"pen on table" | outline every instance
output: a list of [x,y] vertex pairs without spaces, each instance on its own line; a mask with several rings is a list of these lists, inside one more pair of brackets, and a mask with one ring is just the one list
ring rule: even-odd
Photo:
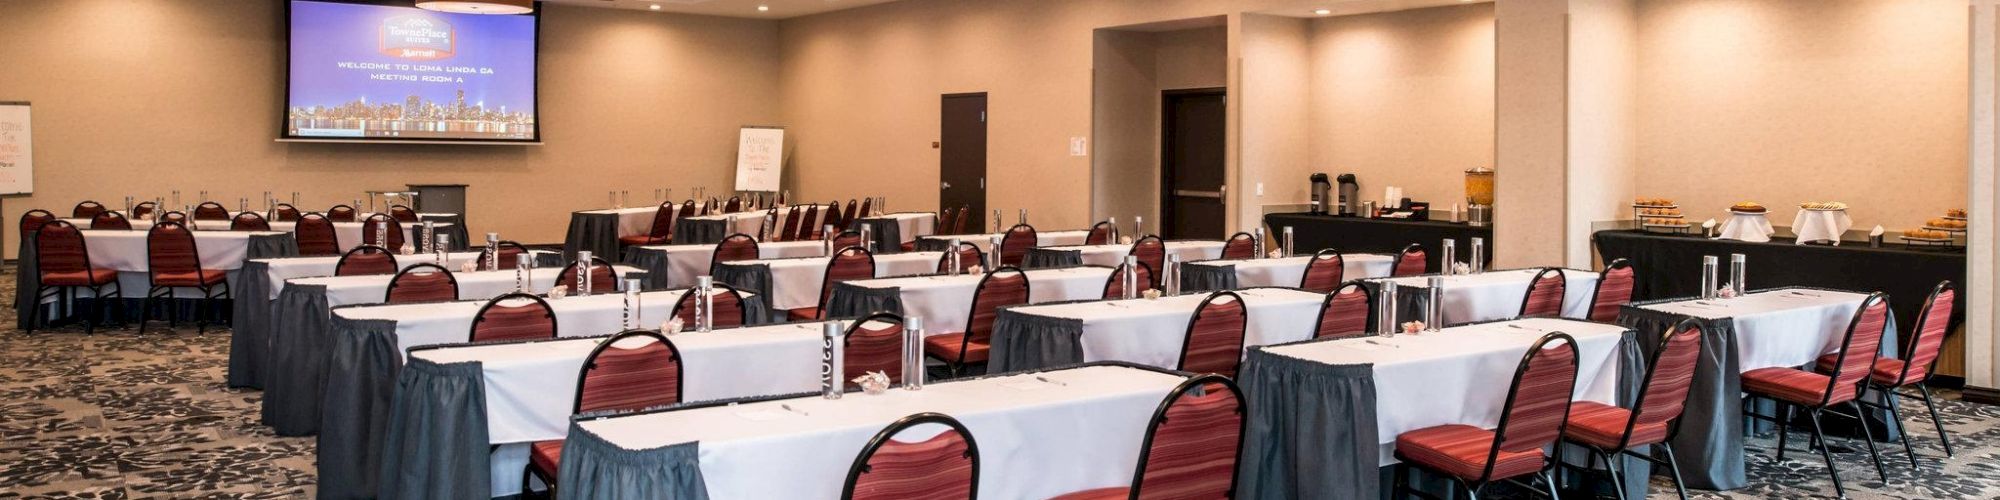
[[1043,376],[1037,375],[1036,379],[1043,382],[1067,387],[1068,383],[1061,382],[1049,379]]
[[803,416],[810,416],[809,413],[792,408],[789,404],[781,404],[781,408],[789,412],[797,413]]

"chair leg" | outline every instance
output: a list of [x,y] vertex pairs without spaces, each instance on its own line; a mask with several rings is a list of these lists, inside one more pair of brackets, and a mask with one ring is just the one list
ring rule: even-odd
[[1913,451],[1910,436],[1901,419],[1899,399],[1893,389],[1884,387],[1878,389],[1884,406],[1890,413],[1891,417],[1889,421],[1897,434],[1901,436],[1901,440],[1913,472],[1917,471],[1919,467],[1918,461]]
[[88,315],[85,319],[86,330],[86,334],[93,334],[99,318],[102,316],[104,307],[103,300],[100,293],[98,293],[99,288],[93,286],[93,300]]
[[1677,460],[1673,450],[1669,443],[1662,443],[1657,445],[1664,453],[1679,500],[1687,500],[1687,494]]
[[1952,447],[1942,425],[1937,413],[1935,404],[1927,385],[1921,383],[1917,385],[1928,411],[1931,419],[1940,437],[1941,442],[1948,457],[1953,457],[1953,452]]
[[1878,471],[1878,475],[1884,482],[1888,481],[1885,468],[1882,464],[1880,456],[1872,436],[1872,431],[1867,422],[1861,405],[1856,400],[1851,400],[1847,403],[1854,411],[1858,426],[1864,432],[1864,441],[1870,453],[1873,464]]
[[1544,481],[1550,500],[1560,500],[1559,492],[1555,481],[1553,469],[1549,471],[1545,471],[1539,474]]
[[1599,453],[1594,451],[1594,454],[1602,455],[1611,481],[1615,499],[1625,500],[1624,482],[1624,476],[1619,467],[1617,461],[1617,455]]
[[1398,463],[1394,466],[1393,473],[1393,477],[1392,488],[1390,497],[1394,499],[1400,499],[1407,498],[1409,465],[1406,463]]
[[[1818,450],[1824,460],[1836,491],[1837,498],[1846,498],[1838,470],[1832,457],[1828,446],[1819,446]],[[1813,429],[1813,437],[1815,442],[1823,441],[1823,431],[1821,421],[1821,409],[1815,408],[1808,410]]]
[[154,290],[149,290],[146,295],[142,300],[141,320],[139,326],[138,333],[142,335],[146,332],[147,326],[152,314],[154,303]]
[[1794,416],[1794,407],[1788,403],[1780,401],[1776,403],[1782,407],[1782,411],[1778,412],[1783,416],[1776,422],[1778,429],[1778,444],[1776,456],[1776,461],[1780,463],[1784,462],[1784,457],[1787,447],[1789,423]]

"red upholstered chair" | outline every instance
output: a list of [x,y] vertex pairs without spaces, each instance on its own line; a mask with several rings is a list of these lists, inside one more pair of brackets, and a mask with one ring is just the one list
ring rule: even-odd
[[785,211],[786,213],[781,229],[771,236],[772,241],[790,241],[797,233],[800,222],[800,218],[803,213],[801,207],[787,207]]
[[861,246],[863,242],[861,236],[860,232],[851,230],[839,232],[833,239],[831,248],[837,251],[850,247]]
[[[1760,368],[1741,373],[1741,387],[1748,397],[1774,400],[1783,411],[1778,415],[1755,414],[1751,405],[1744,405],[1745,416],[1775,422],[1779,430],[1777,461],[1783,462],[1788,426],[1796,409],[1805,409],[1813,424],[1812,443],[1825,443],[1820,423],[1822,415],[1829,412],[1855,419],[1861,414],[1856,399],[1873,372],[1883,334],[1887,326],[1888,308],[1885,295],[1878,292],[1867,297],[1856,310],[1833,361],[1823,373],[1785,367]],[[1818,446],[1838,495],[1844,496],[1844,489],[1829,450],[1824,446]],[[1885,482],[1886,476],[1868,426],[1861,425],[1874,464]],[[1836,405],[1844,405],[1855,411],[1848,415],[1830,409]]]
[[196,206],[193,211],[193,216],[196,221],[207,220],[212,220],[216,221],[229,220],[231,218],[228,211],[223,205],[210,201],[206,201]]
[[787,236],[792,240],[802,240],[813,239],[812,235],[816,232],[820,206],[816,204],[808,205],[806,211],[802,217],[800,227],[796,228],[796,233]]
[[384,302],[390,304],[455,301],[459,298],[457,281],[451,271],[435,264],[424,263],[411,266],[396,274],[387,287]]
[[[1899,406],[1889,396],[1906,387],[1916,388],[1927,409],[1948,457],[1953,455],[1953,450],[1939,418],[1927,383],[1950,327],[1954,313],[1956,293],[1950,280],[1938,284],[1928,298],[1915,323],[1915,333],[1900,349],[1906,358],[1879,358],[1875,360],[1866,383],[1881,393],[1888,402],[1884,404],[1857,399],[1857,404],[1886,409],[1893,414],[1899,411]],[[1831,354],[1818,359],[1818,371],[1831,374],[1840,361],[1837,355]],[[1905,435],[1904,444],[1913,468],[1918,466],[1899,417],[1892,421],[1900,434]]]
[[79,203],[73,207],[71,218],[78,219],[91,219],[100,214],[108,211],[103,205],[97,202],[85,200]]
[[[739,290],[727,284],[717,282],[712,284],[713,294],[713,309],[715,316],[712,325],[717,328],[737,327],[748,324],[748,309],[744,305],[744,300]],[[696,324],[695,319],[695,299],[697,295],[690,289],[687,293],[683,293],[670,312],[670,316],[681,319],[686,328],[693,328]]]
[[475,314],[469,334],[469,342],[538,340],[556,338],[558,330],[558,322],[551,305],[537,295],[516,292],[498,296],[487,303]]
[[356,222],[357,212],[355,208],[344,204],[337,204],[329,209],[326,213],[326,217],[330,220],[337,222]]
[[1355,337],[1367,333],[1370,323],[1370,315],[1373,308],[1373,297],[1358,283],[1347,283],[1325,297],[1319,312],[1319,319],[1313,338],[1338,338]]
[[1615,322],[1619,315],[1621,307],[1631,301],[1636,285],[1636,272],[1627,259],[1619,258],[1609,263],[1601,274],[1594,290],[1588,320],[1603,322]]
[[877,312],[858,319],[850,324],[844,336],[844,370],[842,380],[852,380],[872,371],[884,372],[891,381],[900,381],[902,376],[902,363],[904,324],[902,316],[887,312]]
[[[74,302],[75,289],[90,289],[91,296],[103,299],[122,299],[122,288],[118,282],[116,269],[95,267],[91,264],[85,239],[81,231],[68,221],[52,220],[40,225],[34,236],[38,273],[37,304],[53,299],[62,307],[66,316],[70,302]],[[105,303],[123,300],[95,300],[86,324],[86,333],[93,333]],[[28,331],[32,333],[46,307],[32,307]]]
[[130,222],[124,215],[114,211],[103,211],[91,217],[91,230],[132,230]]
[[[671,228],[677,228],[681,227],[682,220],[696,215],[697,206],[693,199],[688,199],[680,205],[677,214]],[[670,233],[669,238],[669,242],[673,241]]]
[[[393,252],[400,252],[405,242],[404,231],[400,224],[396,222],[394,218],[385,214],[376,214],[368,217],[364,222],[362,228],[362,241],[364,245],[372,245],[381,246]],[[388,242],[377,241],[377,227],[387,225],[386,236]]]
[[[603,258],[593,257],[591,261],[591,281],[590,292],[594,294],[610,293],[618,291],[617,277],[614,266]],[[578,262],[571,262],[559,272],[555,286],[565,288],[570,294],[575,295],[578,290]]]
[[726,213],[734,213],[743,211],[743,199],[739,196],[732,196],[725,202],[723,210]]
[[[275,215],[273,220],[281,222],[296,221],[300,220],[302,213],[295,207],[289,204],[280,203],[275,205],[274,210]],[[137,207],[133,212],[138,213]]]
[[739,233],[730,235],[718,243],[712,255],[709,275],[714,276],[717,263],[760,259],[761,255],[757,240],[749,235]]
[[830,258],[829,263],[825,270],[821,289],[814,307],[792,309],[788,311],[788,318],[795,321],[821,319],[832,289],[838,283],[853,280],[875,278],[876,268],[872,254],[862,247],[848,247],[840,250]]
[[1561,268],[1546,268],[1539,272],[1530,283],[1525,294],[1523,304],[1518,317],[1560,317],[1566,292],[1566,278]]
[[1634,448],[1665,443],[1675,435],[1689,395],[1691,383],[1702,348],[1701,338],[1703,333],[1697,321],[1685,320],[1664,335],[1641,384],[1635,408],[1630,409],[1589,401],[1572,402],[1564,440],[1582,446],[1592,454],[1583,462],[1590,468],[1601,458],[1613,477],[1613,484],[1624,485],[1622,472],[1614,459],[1623,454],[1667,466],[1680,498],[1686,498],[1685,487],[1679,474],[1677,460],[1670,446],[1657,447],[1665,452],[1664,462]]
[[965,234],[966,229],[969,221],[973,216],[973,212],[969,206],[961,206],[959,214],[952,226],[950,234]]
[[130,210],[130,216],[135,218],[144,217],[151,215],[158,211],[158,203],[151,201],[144,201],[133,205]]
[[1314,254],[1308,261],[1302,276],[1300,287],[1305,290],[1321,293],[1331,293],[1344,282],[1344,257],[1335,249],[1324,249]]
[[871,207],[873,199],[873,197],[869,197],[862,200],[858,213],[858,217],[865,218],[870,216],[873,212]]
[[933,234],[954,234],[948,232],[957,213],[956,209],[947,206],[942,208],[938,213],[934,228]]
[[268,221],[261,216],[253,212],[243,212],[231,219],[230,231],[271,231]]
[[[192,231],[179,222],[165,221],[154,225],[147,233],[148,266],[150,288],[143,304],[139,332],[144,333],[152,310],[157,299],[174,300],[177,288],[195,288],[203,294],[198,304],[198,331],[204,331],[212,302],[216,299],[229,299],[229,289],[226,280],[226,269],[206,269],[202,267],[195,237]],[[170,325],[177,325],[177,313],[171,306],[168,310]]]
[[1161,403],[1150,422],[1131,485],[1072,493],[1055,498],[1063,500],[1104,499],[1208,499],[1233,498],[1237,468],[1246,426],[1246,403],[1235,383],[1228,378],[1211,374],[1194,377],[1177,386]]
[[646,234],[624,236],[619,237],[620,244],[626,246],[636,246],[665,244],[671,241],[673,225],[676,218],[674,214],[674,204],[670,202],[665,202],[658,206],[650,227]]
[[395,274],[401,269],[394,254],[380,247],[363,245],[348,251],[336,262],[335,276],[376,275]]
[[955,376],[970,364],[984,364],[988,358],[993,324],[1001,307],[1028,303],[1030,295],[1030,283],[1023,271],[1013,267],[1004,267],[989,272],[977,286],[964,332],[947,332],[926,336],[924,350],[927,356],[944,361]]
[[1152,280],[1152,273],[1150,267],[1143,263],[1136,263],[1136,267],[1121,265],[1114,269],[1108,278],[1101,297],[1105,300],[1115,300],[1124,298],[1124,278],[1126,273],[1134,271],[1138,290],[1134,292],[1135,296],[1147,289]]
[[1214,373],[1230,377],[1234,376],[1241,360],[1247,319],[1247,307],[1241,296],[1230,290],[1212,293],[1195,309],[1184,337],[1178,366],[1180,370],[1198,373]]
[[818,239],[825,237],[825,231],[824,226],[831,225],[834,229],[837,232],[846,230],[848,226],[852,224],[852,220],[845,219],[840,209],[840,203],[836,200],[828,203],[824,221],[811,227],[811,238]]
[[[1134,243],[1127,254],[1137,258],[1138,262],[1144,264],[1151,270],[1165,270],[1166,250],[1163,241],[1157,236],[1150,235],[1141,238]],[[1154,288],[1160,288],[1158,281],[1159,276],[1155,274],[1150,286]]]
[[1409,467],[1420,468],[1451,480],[1475,496],[1483,494],[1486,487],[1495,482],[1534,476],[1544,480],[1551,498],[1557,497],[1550,476],[1545,474],[1553,463],[1543,449],[1556,442],[1564,433],[1577,374],[1577,353],[1574,339],[1560,331],[1542,336],[1523,356],[1515,373],[1496,429],[1490,430],[1463,424],[1447,424],[1405,432],[1395,439],[1395,457],[1402,463],[1396,466],[1392,496],[1401,498],[1411,491],[1407,478]]
[[[614,335],[600,344],[586,357],[578,378],[573,414],[603,411],[633,411],[679,403],[683,392],[683,373],[679,350],[667,337],[653,331],[629,330]],[[531,492],[530,481],[538,478],[555,490],[564,440],[532,442],[526,475],[523,479],[522,492]]]
[[404,205],[397,204],[389,206],[389,215],[400,224],[417,224],[421,222],[421,217],[410,207]]
[[[529,249],[520,243],[513,241],[504,240],[497,243],[498,249],[497,270],[511,270],[516,268],[518,264],[518,256],[530,253]],[[487,261],[488,250],[482,248],[480,253],[476,258],[478,269],[484,271],[496,270],[496,268],[489,268]]]
[[999,259],[1002,266],[1018,267],[1022,265],[1028,250],[1040,245],[1036,231],[1032,226],[1025,224],[1017,224],[1006,231],[1003,237],[999,249],[993,250],[999,253]]
[[50,211],[39,209],[32,209],[24,213],[19,221],[19,234],[23,236],[22,247],[31,244],[29,240],[45,225],[59,219]]
[[1396,255],[1393,262],[1391,275],[1395,277],[1414,276],[1425,274],[1427,270],[1427,252],[1421,244],[1414,243],[1409,245]]
[[1102,245],[1115,243],[1115,236],[1116,228],[1110,221],[1100,221],[1092,226],[1086,236],[1085,245]]
[[[871,438],[851,465],[843,487],[841,500],[970,500],[975,498],[979,475],[979,457],[976,442],[962,423],[946,415],[926,412],[907,416],[888,426]],[[924,441],[898,441],[893,438],[907,429],[928,424],[947,426],[945,430]]]
[[1256,238],[1253,234],[1246,232],[1240,232],[1231,236],[1226,242],[1220,257],[1222,259],[1246,259],[1257,258],[1256,251]]
[[858,205],[855,199],[850,199],[847,203],[842,216],[843,224],[837,229],[845,230],[850,229],[854,221],[860,216],[858,212]]
[[[980,266],[984,264],[985,255],[977,245],[961,241],[957,251],[960,258],[960,275],[973,266]],[[950,253],[942,253],[940,258],[937,270],[937,274],[950,274]]]
[[337,233],[333,222],[322,214],[310,213],[298,217],[294,229],[294,236],[301,256],[325,256],[341,254]]
[[179,211],[174,211],[170,210],[160,214],[155,222],[176,222],[184,225],[188,223],[189,219],[186,213]]

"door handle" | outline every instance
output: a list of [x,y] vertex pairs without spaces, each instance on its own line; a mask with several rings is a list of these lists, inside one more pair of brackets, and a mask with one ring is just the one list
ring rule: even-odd
[[952,185],[948,182],[941,182],[941,189],[950,189]]
[[1220,202],[1227,204],[1227,195],[1228,189],[1226,184],[1218,185],[1217,198]]
[[1177,189],[1173,193],[1175,196],[1184,197],[1222,199],[1224,195],[1222,191],[1204,191],[1182,190]]

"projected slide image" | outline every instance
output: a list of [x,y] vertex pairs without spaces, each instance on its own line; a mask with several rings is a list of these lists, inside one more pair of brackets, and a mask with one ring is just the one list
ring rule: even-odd
[[423,140],[536,140],[535,17],[528,15],[475,15],[440,13],[407,7],[302,1],[292,1],[288,105],[283,134],[292,138]]

